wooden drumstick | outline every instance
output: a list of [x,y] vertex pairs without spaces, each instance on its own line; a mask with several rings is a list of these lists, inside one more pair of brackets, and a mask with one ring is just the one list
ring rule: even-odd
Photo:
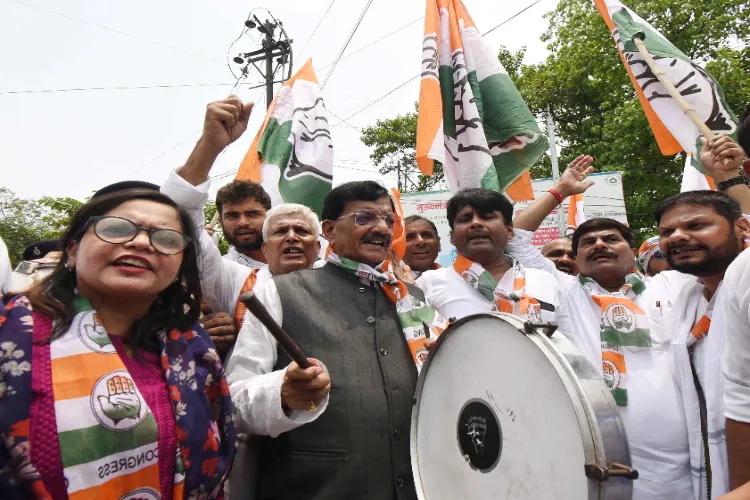
[[247,308],[268,330],[277,341],[279,345],[296,364],[303,369],[309,368],[311,365],[307,358],[300,348],[289,335],[271,316],[263,304],[258,299],[253,292],[246,292],[238,298]]

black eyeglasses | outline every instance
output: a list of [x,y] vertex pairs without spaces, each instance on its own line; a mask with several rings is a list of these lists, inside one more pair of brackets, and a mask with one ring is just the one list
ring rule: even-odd
[[113,244],[123,244],[134,240],[141,231],[146,231],[149,235],[150,244],[157,252],[167,255],[182,253],[192,240],[190,237],[176,230],[156,228],[144,228],[127,219],[114,216],[94,216],[88,220],[84,229],[93,224],[94,234],[102,241]]
[[339,217],[337,220],[350,217],[354,217],[354,221],[357,225],[362,226],[373,224],[378,217],[382,218],[388,228],[392,230],[397,219],[391,214],[386,214],[373,210],[364,209]]

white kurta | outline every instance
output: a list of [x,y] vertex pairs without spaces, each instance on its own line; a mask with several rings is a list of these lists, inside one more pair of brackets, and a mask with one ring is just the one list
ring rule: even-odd
[[[233,402],[237,411],[237,431],[255,435],[268,435],[274,437],[314,420],[324,411],[328,404],[328,395],[321,403],[315,412],[301,411],[292,411],[290,416],[285,415],[281,406],[280,390],[283,383],[286,369],[273,371],[278,358],[276,340],[260,322],[251,320],[247,312],[232,354],[227,365],[227,377]],[[265,306],[273,319],[282,326],[283,312],[280,298],[275,283],[270,279],[255,295]]]
[[[619,408],[628,433],[633,464],[640,474],[640,478],[634,482],[634,500],[686,499],[695,497],[690,465],[690,454],[687,423],[683,408],[682,397],[675,384],[671,366],[671,308],[681,289],[694,278],[674,272],[665,272],[646,282],[647,288],[634,301],[647,314],[652,342],[651,349],[624,349],[627,374],[628,406]],[[575,330],[567,336],[579,349],[601,359],[600,309],[576,277],[557,271],[553,263],[545,258],[531,243],[531,232],[514,229],[514,237],[508,244],[509,253],[528,268],[544,269],[556,277],[560,286],[561,297],[571,315]],[[596,293],[609,294],[603,288]]]
[[[465,280],[451,266],[424,272],[416,281],[416,285],[424,292],[427,302],[445,318],[462,318],[468,315],[492,311],[494,305]],[[546,302],[554,307],[555,311],[541,310],[542,322],[557,322],[559,332],[568,332],[574,329],[569,312],[559,296],[559,286],[555,278],[547,272],[534,269],[524,269],[526,282],[525,293],[539,301]],[[503,290],[509,293],[513,292],[516,273],[511,263],[511,267],[502,277],[498,285]]]
[[[193,186],[173,171],[168,176],[161,188],[161,192],[173,199],[176,203],[189,212],[197,233],[200,253],[198,263],[205,300],[213,312],[226,312],[233,316],[236,304],[243,286],[253,269],[237,263],[229,259],[223,259],[218,248],[214,244],[211,238],[203,228],[204,220],[203,208],[208,198],[209,180],[197,186]],[[259,271],[256,280],[255,289],[262,285],[262,282],[271,277],[266,267],[266,272]]]
[[224,259],[229,260],[252,269],[259,269],[265,266],[266,264],[262,262],[256,260],[246,255],[239,252],[234,246],[230,246],[228,253],[223,256]]
[[1,295],[9,291],[11,285],[12,275],[12,270],[7,248],[1,237],[0,240],[0,295]]
[[723,396],[726,417],[739,422],[750,423],[750,250],[745,250],[730,266],[726,272],[723,287],[724,298],[722,303],[723,321],[723,328],[726,338],[723,360],[724,379]]

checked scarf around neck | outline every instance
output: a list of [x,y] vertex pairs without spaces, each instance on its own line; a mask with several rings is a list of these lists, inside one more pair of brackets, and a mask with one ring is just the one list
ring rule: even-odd
[[541,321],[541,307],[538,301],[525,293],[526,284],[524,268],[518,261],[513,260],[513,270],[515,274],[514,284],[512,293],[502,289],[494,277],[479,264],[470,260],[459,254],[453,265],[454,270],[479,293],[494,304],[493,311],[509,313],[533,321]]
[[633,272],[625,277],[625,284],[617,291],[608,293],[593,279],[579,275],[579,281],[600,309],[600,325],[603,371],[604,378],[618,406],[627,406],[628,401],[627,388],[627,371],[625,357],[625,350],[632,351],[651,347],[652,343],[647,315],[634,301],[646,288],[642,275],[634,269]]
[[417,369],[418,373],[427,357],[428,352],[425,346],[426,334],[425,325],[428,327],[433,336],[437,337],[447,328],[448,322],[436,311],[424,302],[409,294],[406,285],[397,279],[392,269],[390,261],[386,260],[375,268],[349,259],[340,257],[331,250],[326,257],[327,261],[360,277],[379,283],[382,287],[385,294],[396,306],[399,321]]

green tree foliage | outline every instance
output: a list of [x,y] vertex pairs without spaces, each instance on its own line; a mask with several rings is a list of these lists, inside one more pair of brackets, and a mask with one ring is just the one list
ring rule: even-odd
[[[610,33],[591,0],[561,0],[556,9],[546,15],[550,26],[541,39],[547,43],[550,54],[543,63],[524,66],[525,47],[513,52],[502,46],[498,57],[534,114],[541,122],[549,108],[556,127],[558,144],[563,146],[559,161],[561,169],[580,153],[594,155],[598,171],[623,171],[624,193],[629,222],[642,238],[654,232],[653,208],[661,200],[678,191],[684,160],[682,156],[666,157],[661,155]],[[719,0],[712,2],[697,0],[629,0],[627,5],[669,39],[681,50],[707,69],[722,86],[729,105],[738,116],[750,103],[750,26],[750,4],[745,0]],[[380,121],[363,131],[362,141],[375,149],[371,157],[383,172],[390,172],[398,160],[414,166],[414,150],[416,139],[416,112]],[[530,170],[533,178],[549,177],[551,172],[550,158],[546,155]],[[420,179],[419,185],[429,189],[431,179]],[[435,178],[442,180],[441,168]]]
[[416,157],[415,153],[417,124],[417,111],[388,119],[378,120],[374,126],[363,128],[361,139],[365,145],[372,147],[374,150],[370,157],[383,175],[398,172],[401,178],[401,190],[405,192],[410,191],[419,191],[435,189],[445,189],[442,167],[439,162],[435,162],[433,177],[428,177],[421,174],[416,165]]
[[11,262],[14,266],[22,260],[22,253],[27,246],[37,241],[48,239],[55,239],[60,238],[69,223],[71,217],[83,203],[72,198],[59,198],[43,197],[37,200],[29,200],[20,198],[6,188],[0,188],[0,201],[2,208],[0,215],[0,235],[7,246]]
[[[653,208],[661,199],[678,192],[683,163],[683,157],[663,157],[659,150],[609,31],[590,0],[567,0],[560,2],[555,10],[545,15],[551,24],[541,40],[548,42],[549,56],[542,64],[523,66],[514,81],[534,114],[542,115],[550,107],[560,143],[564,145],[560,160],[561,168],[581,152],[593,155],[600,171],[622,170],[626,207],[631,226],[643,236],[654,231]],[[631,0],[627,5],[656,28],[676,46],[709,71],[721,84],[729,104],[738,115],[750,101],[750,50],[746,45],[750,32],[750,4],[745,0],[722,0],[707,3],[697,0]]]

